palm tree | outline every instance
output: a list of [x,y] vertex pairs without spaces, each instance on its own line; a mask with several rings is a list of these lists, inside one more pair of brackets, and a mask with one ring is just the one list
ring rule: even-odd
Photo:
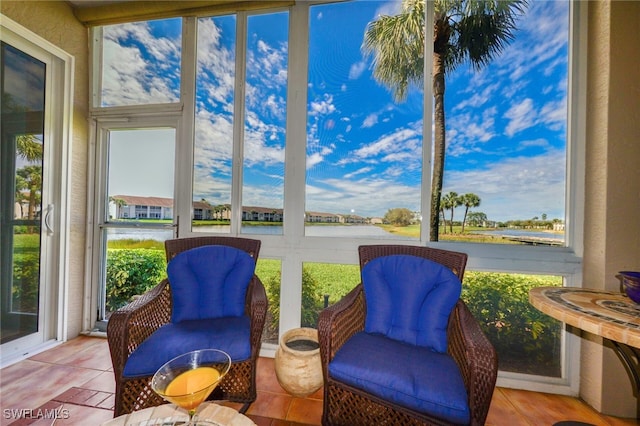
[[127,204],[125,200],[121,198],[116,198],[109,196],[109,201],[114,203],[116,207],[116,218],[114,219],[121,219],[122,217],[121,211],[123,207],[127,206]]
[[461,201],[465,208],[464,217],[462,223],[462,228],[461,233],[464,233],[465,221],[466,223],[469,208],[474,207],[478,207],[481,201],[479,197],[473,193],[467,193],[461,196]]
[[442,197],[442,203],[443,215],[445,210],[450,209],[451,211],[450,219],[449,223],[450,233],[453,234],[453,230],[452,228],[454,213],[455,208],[461,205],[462,203],[461,199],[456,192],[451,191]]
[[[445,89],[445,74],[452,71],[460,64],[467,61],[477,70],[491,62],[508,44],[514,37],[516,17],[524,12],[529,0],[434,0],[433,55],[434,133],[434,158],[431,193],[430,240],[438,241],[439,217],[446,145],[444,97]],[[401,13],[393,16],[383,16],[369,23],[364,35],[363,50],[366,55],[373,55],[374,78],[391,89],[394,99],[399,102],[405,99],[410,85],[421,85],[423,80],[425,11],[425,0],[403,0]]]
[[16,148],[17,152],[21,157],[29,162],[37,162],[43,159],[43,146],[41,142],[37,139],[35,135],[31,134],[23,134],[16,137]]
[[42,174],[42,166],[30,165],[17,170],[16,173],[20,178],[24,185],[25,195],[28,201],[28,219],[33,221],[36,217],[36,211],[41,202]]

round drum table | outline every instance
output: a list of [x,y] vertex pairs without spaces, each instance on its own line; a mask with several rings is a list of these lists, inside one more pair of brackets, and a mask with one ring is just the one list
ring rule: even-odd
[[[175,422],[188,420],[188,414],[182,409],[173,404],[166,404],[149,408],[123,415],[103,423],[102,426],[119,426],[130,425],[141,426],[170,425]],[[196,414],[197,419],[208,421],[213,425],[226,426],[255,426],[255,423],[248,417],[229,407],[221,406],[212,402],[205,402],[199,408]]]

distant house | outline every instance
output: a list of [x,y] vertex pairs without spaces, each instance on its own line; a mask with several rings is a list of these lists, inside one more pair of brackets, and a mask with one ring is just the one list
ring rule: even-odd
[[146,197],[123,195],[113,195],[110,199],[110,212],[112,217],[116,219],[173,219],[173,199],[169,198],[155,197]]
[[[112,218],[119,219],[173,219],[173,198],[146,197],[123,195],[115,195],[110,198],[110,214]],[[231,208],[227,205],[214,206],[203,200],[193,202],[193,220],[214,220],[218,219],[231,220]],[[242,206],[242,221],[283,222],[284,214],[282,208],[274,208],[255,206]],[[321,212],[306,212],[304,221],[312,223],[334,223],[363,224],[368,223],[368,219],[357,215],[343,215]],[[381,223],[382,219],[378,218],[376,223]],[[372,219],[372,223],[377,219]]]
[[202,201],[193,201],[193,220],[214,220],[212,206],[206,202]]
[[305,221],[313,223],[340,223],[342,218],[338,215],[330,213],[316,212],[305,212]]
[[283,209],[278,209],[261,207],[251,206],[243,206],[242,211],[242,221],[251,221],[274,222],[283,222]]
[[343,223],[363,224],[366,223],[366,219],[363,217],[356,215],[342,215],[344,216],[340,216],[340,222]]

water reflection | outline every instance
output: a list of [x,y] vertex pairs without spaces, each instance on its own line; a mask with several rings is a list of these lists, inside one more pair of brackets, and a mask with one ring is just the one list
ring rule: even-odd
[[[305,235],[312,237],[378,238],[404,240],[413,239],[408,237],[389,233],[380,227],[364,225],[340,226],[322,225],[324,226],[312,226],[305,226]],[[173,238],[173,230],[162,231],[156,230],[134,230],[127,228],[117,228],[115,229],[109,229],[109,240],[132,239],[142,240],[149,239],[163,241]],[[242,234],[267,235],[283,235],[283,230],[282,226],[242,226],[241,231]],[[226,225],[218,226],[210,226],[199,226],[193,228],[194,232],[201,233],[230,234],[230,226]]]

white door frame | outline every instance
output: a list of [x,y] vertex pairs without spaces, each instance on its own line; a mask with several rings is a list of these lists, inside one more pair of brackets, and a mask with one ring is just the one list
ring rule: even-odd
[[1,353],[0,368],[13,363],[46,349],[52,345],[67,339],[68,258],[69,234],[68,228],[70,199],[69,194],[70,176],[72,105],[74,85],[74,57],[41,37],[18,24],[4,15],[0,15],[0,40],[45,63],[47,67],[46,72],[45,116],[44,130],[45,148],[43,158],[43,176],[42,201],[43,210],[48,209],[50,213],[46,225],[42,217],[41,270],[40,274],[41,294],[39,305],[40,318],[38,324],[37,336],[31,335],[3,344]]

